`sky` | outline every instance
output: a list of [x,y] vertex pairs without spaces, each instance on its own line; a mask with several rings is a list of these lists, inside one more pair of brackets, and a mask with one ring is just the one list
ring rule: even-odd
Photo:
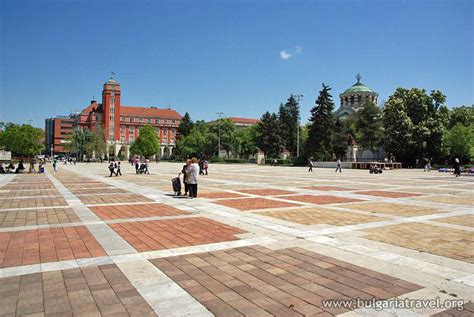
[[379,104],[387,99],[397,87],[439,89],[446,95],[448,107],[473,104],[474,44],[474,0],[425,1],[415,0],[282,1],[254,0],[101,1],[73,0],[0,0],[0,121],[32,124],[44,128],[44,118],[69,114],[72,110],[85,108],[93,98],[101,100],[102,85],[115,73],[114,77],[122,86],[122,105],[170,107],[182,114],[189,112],[193,120],[211,120],[217,117],[216,112],[223,112],[225,116],[259,118],[265,111],[276,112],[292,93],[305,95],[300,103],[302,122],[306,121],[323,82],[329,85],[337,108],[339,104],[339,94],[356,82],[356,73],[362,74],[361,82],[379,93]]

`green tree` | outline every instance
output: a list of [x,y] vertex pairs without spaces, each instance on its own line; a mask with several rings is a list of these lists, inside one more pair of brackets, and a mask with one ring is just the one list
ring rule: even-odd
[[295,157],[297,153],[297,137],[299,117],[300,115],[299,106],[296,99],[294,95],[290,95],[290,96],[285,104],[281,104],[279,110],[279,117],[281,137],[282,138],[284,147],[289,150],[291,154]]
[[433,158],[438,161],[442,156],[443,135],[445,130],[446,116],[446,108],[444,105],[446,98],[440,91],[432,91],[429,96],[424,89],[413,88],[411,89],[397,88],[394,94],[390,96],[385,105],[384,112],[384,116],[385,138],[384,142],[386,152],[393,154],[401,162],[407,164],[414,164],[416,159]]
[[332,142],[333,146],[333,151],[336,157],[341,158],[345,156],[347,148],[348,140],[348,136],[344,128],[344,123],[338,118],[336,118],[334,128],[333,138]]
[[150,125],[146,125],[141,128],[138,138],[134,142],[130,148],[130,152],[134,155],[138,154],[139,155],[148,158],[158,153],[159,149],[160,149],[159,145],[159,141],[156,132],[155,127]]
[[214,133],[210,132],[207,126],[204,122],[200,122],[195,124],[188,135],[184,137],[179,138],[176,143],[176,152],[180,157],[185,158],[193,156],[211,156],[215,151],[216,146],[217,142],[217,137]]
[[179,136],[183,136],[183,137],[188,135],[192,129],[194,125],[188,112],[186,112],[184,116],[182,118],[180,124],[178,128],[178,132]]
[[247,158],[250,156],[255,154],[257,150],[256,142],[257,138],[257,126],[255,125],[240,130],[236,132],[236,137],[238,144],[238,153],[240,157]]
[[105,135],[104,131],[99,125],[95,131],[76,129],[68,136],[66,146],[71,152],[77,154],[78,158],[82,161],[84,155],[90,158],[95,154],[100,155],[106,152],[106,148]]
[[381,109],[371,102],[366,102],[363,106],[355,115],[355,126],[358,133],[359,138],[357,140],[363,147],[367,148],[374,149],[379,146],[383,143],[383,128],[382,113]]
[[267,112],[263,114],[260,120],[257,125],[257,145],[265,154],[266,158],[276,158],[280,155],[283,146],[280,134],[280,129],[278,117],[275,113],[270,114],[267,110]]
[[[209,123],[209,131],[214,134],[218,136],[219,134],[219,128],[220,130],[220,138],[221,148],[227,152],[227,155],[229,155],[229,152],[234,151],[238,148],[238,144],[236,141],[236,127],[234,122],[229,119],[218,119],[220,120]],[[217,141],[215,149],[217,149],[218,142]]]
[[306,145],[306,149],[307,155],[316,159],[328,160],[332,159],[333,150],[332,146],[332,142],[334,130],[334,121],[333,114],[334,104],[330,93],[331,88],[323,83],[322,86],[323,88],[320,92],[318,97],[315,102],[316,105],[311,109],[311,116],[309,120],[311,124]]
[[455,107],[451,109],[448,127],[449,129],[453,128],[456,124],[461,124],[467,127],[474,124],[474,105],[470,105],[472,106],[467,106]]
[[4,127],[3,131],[0,135],[0,145],[5,148],[5,150],[11,151],[13,155],[25,158],[31,158],[40,153],[44,148],[42,140],[44,137],[44,132],[41,128],[36,128],[28,124],[24,124],[20,125],[12,123],[7,123]]
[[472,161],[474,157],[474,123],[469,126],[465,126],[461,123],[457,123],[456,125],[445,133],[445,151],[449,159],[452,160],[455,158],[459,158],[462,163],[468,163]]

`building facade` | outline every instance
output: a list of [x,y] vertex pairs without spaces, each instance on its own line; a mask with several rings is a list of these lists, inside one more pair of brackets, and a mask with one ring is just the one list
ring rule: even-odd
[[[181,115],[173,109],[161,109],[154,107],[139,107],[123,105],[121,102],[121,88],[119,83],[111,77],[103,86],[101,104],[94,100],[84,109],[72,118],[72,127],[70,133],[74,129],[97,131],[101,129],[105,135],[106,141],[106,153],[101,153],[109,157],[120,157],[128,159],[130,156],[130,145],[138,138],[141,128],[145,125],[152,125],[156,130],[157,136],[160,143],[160,153],[156,154],[161,158],[169,158],[174,152],[177,136],[177,132],[181,119]],[[46,138],[49,139],[50,131],[47,118],[46,127]],[[96,156],[102,155],[96,152]]]
[[339,95],[340,99],[340,106],[336,112],[337,117],[343,118],[356,112],[367,102],[371,102],[377,105],[378,94],[374,91],[360,82],[361,76],[357,73],[357,82],[351,87],[347,89]]
[[258,119],[249,118],[235,117],[229,117],[225,119],[227,119],[235,123],[236,128],[239,129],[243,129],[252,126],[256,125],[259,121]]
[[52,118],[47,118],[45,121],[45,153],[50,155],[57,154],[69,154],[71,150],[67,145],[68,141],[67,139],[69,134],[73,133],[74,115],[68,116],[59,116]]

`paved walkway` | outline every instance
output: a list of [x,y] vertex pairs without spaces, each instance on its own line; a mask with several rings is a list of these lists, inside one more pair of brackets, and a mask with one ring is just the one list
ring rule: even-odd
[[0,316],[92,316],[96,315],[177,316],[397,316],[474,316],[474,177],[455,178],[448,174],[410,170],[387,171],[380,175],[370,175],[367,171],[348,170],[338,173],[328,169],[317,169],[311,174],[304,168],[245,165],[210,165],[210,175],[200,177],[198,200],[172,197],[170,180],[178,174],[182,164],[162,163],[151,165],[151,175],[136,175],[130,165],[122,164],[122,177],[109,178],[106,164],[59,165],[58,173],[48,168],[46,175],[8,175],[0,177]]

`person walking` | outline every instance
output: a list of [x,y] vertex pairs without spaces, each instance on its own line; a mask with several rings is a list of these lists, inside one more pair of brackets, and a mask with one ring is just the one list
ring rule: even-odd
[[200,173],[200,169],[198,164],[198,160],[195,156],[191,159],[191,163],[186,169],[186,182],[188,183],[189,187],[189,197],[193,198],[197,198],[198,186],[198,180]]
[[191,160],[189,159],[188,158],[185,162],[185,164],[182,169],[181,173],[183,174],[184,192],[184,196],[187,196],[189,191],[189,185],[187,182],[187,169],[190,164],[191,164]]
[[115,174],[115,167],[114,162],[111,161],[108,167],[110,172],[109,178],[110,177],[114,176],[112,175]]
[[461,169],[460,162],[458,158],[455,158],[454,165],[453,163],[454,170],[454,174],[456,177],[461,176]]
[[135,156],[134,162],[136,173],[137,175],[139,172],[140,162],[140,158],[139,160],[138,156]]
[[53,162],[52,166],[53,164],[53,169],[56,173],[57,169],[57,160],[55,159],[54,158]]
[[339,158],[337,161],[337,166],[335,171],[336,173],[339,169],[340,174],[342,171],[341,165],[341,161]]
[[122,163],[118,162],[116,168],[117,168],[115,173],[117,177],[118,175],[122,176],[121,169],[121,164]]
[[308,172],[313,172],[313,169],[314,165],[311,159],[309,159],[309,163],[308,164],[309,168]]
[[144,174],[150,174],[149,169],[149,159],[145,159],[145,170]]

